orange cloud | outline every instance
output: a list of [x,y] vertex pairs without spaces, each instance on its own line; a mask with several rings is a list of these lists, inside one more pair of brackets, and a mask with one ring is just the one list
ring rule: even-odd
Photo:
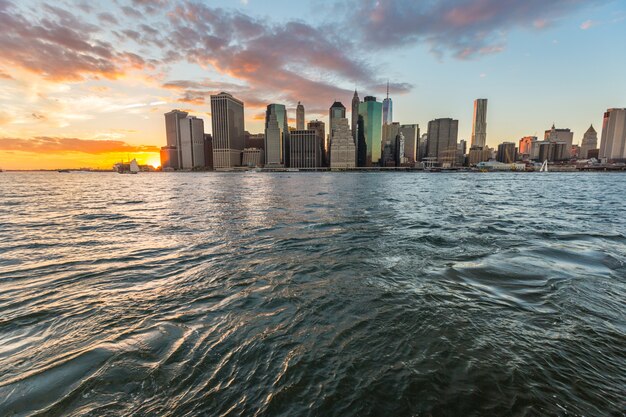
[[50,137],[36,137],[31,139],[9,138],[0,138],[0,150],[5,151],[13,151],[48,154],[51,153],[68,153],[75,152],[93,154],[118,153],[132,153],[159,152],[159,147],[151,145],[132,145],[122,141],[114,140],[98,140],[71,138]]

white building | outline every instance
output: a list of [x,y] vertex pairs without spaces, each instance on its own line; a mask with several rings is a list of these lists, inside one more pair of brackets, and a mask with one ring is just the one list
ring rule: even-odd
[[608,109],[604,115],[601,142],[601,146],[599,154],[600,158],[606,158],[609,160],[626,160],[626,108],[619,109],[618,108]]
[[242,163],[243,166],[252,167],[262,167],[264,164],[264,150],[257,148],[246,148],[243,150]]
[[347,118],[339,118],[334,121],[334,134],[331,142],[330,163],[331,169],[343,169],[354,168],[356,165],[356,147],[352,137],[352,135]]
[[588,159],[588,154],[589,150],[597,149],[598,136],[596,131],[592,124],[584,135],[581,143],[579,155],[579,159]]

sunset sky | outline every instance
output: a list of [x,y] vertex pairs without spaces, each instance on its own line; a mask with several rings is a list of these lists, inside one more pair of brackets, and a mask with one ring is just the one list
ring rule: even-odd
[[390,79],[395,122],[419,123],[423,134],[430,119],[441,117],[459,118],[459,139],[469,139],[474,98],[488,97],[488,143],[493,146],[529,135],[540,135],[553,124],[573,129],[575,144],[592,122],[600,133],[603,112],[610,107],[626,107],[626,1],[562,0],[344,0],[340,1],[246,0],[215,1],[115,0],[109,2],[0,0],[0,169],[74,168],[81,167],[109,168],[120,159],[133,158],[159,166],[158,148],[165,145],[163,113],[178,107],[204,119],[206,132],[211,132],[209,95],[223,90],[245,101],[246,129],[253,133],[262,132],[263,111],[269,102],[285,103],[293,118],[298,100],[306,106],[306,119],[327,119],[328,109],[335,99],[349,106],[355,86],[361,95],[384,97],[386,81]]

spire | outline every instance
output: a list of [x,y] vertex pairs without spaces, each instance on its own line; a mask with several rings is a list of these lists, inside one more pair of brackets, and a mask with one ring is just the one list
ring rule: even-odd
[[387,99],[389,99],[389,79],[387,82]]

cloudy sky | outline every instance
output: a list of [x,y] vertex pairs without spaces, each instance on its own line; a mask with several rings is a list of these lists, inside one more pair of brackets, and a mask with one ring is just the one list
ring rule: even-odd
[[307,111],[306,119],[327,119],[328,107],[337,99],[349,106],[355,86],[361,96],[374,95],[382,99],[389,79],[395,108],[394,119],[402,123],[419,123],[423,133],[429,120],[443,116],[460,119],[460,139],[469,139],[474,98],[488,97],[488,143],[493,146],[529,135],[540,135],[553,124],[573,129],[578,143],[591,122],[600,130],[603,111],[610,107],[626,107],[626,52],[626,0],[233,0],[112,0],[108,2],[0,0],[0,168],[9,169],[77,167],[110,167],[113,162],[129,157],[158,165],[158,148],[165,145],[163,113],[177,107],[205,119],[205,131],[211,132],[209,95],[224,90],[245,101],[246,127],[251,133],[262,132],[262,113],[269,102],[285,103],[295,118],[295,105],[301,100]]

